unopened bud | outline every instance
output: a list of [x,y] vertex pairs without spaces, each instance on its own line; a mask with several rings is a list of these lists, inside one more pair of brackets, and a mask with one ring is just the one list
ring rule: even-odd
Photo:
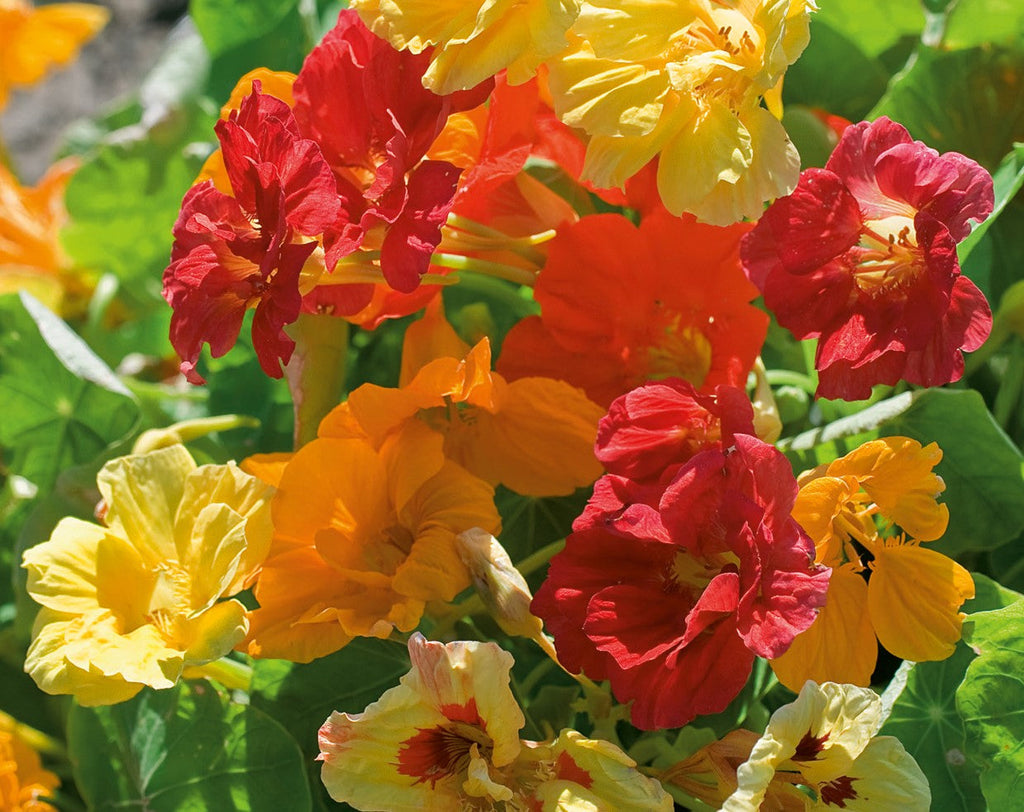
[[177,444],[183,444],[215,432],[225,431],[237,428],[253,428],[259,426],[259,421],[254,417],[243,415],[221,415],[217,416],[180,421],[165,428],[147,430],[138,437],[132,449],[132,454],[145,454]]

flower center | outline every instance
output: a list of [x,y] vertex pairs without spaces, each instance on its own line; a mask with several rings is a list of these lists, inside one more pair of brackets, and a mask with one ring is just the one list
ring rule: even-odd
[[891,296],[894,292],[912,282],[923,266],[923,259],[916,240],[913,218],[903,215],[894,215],[883,219],[865,221],[857,254],[859,261],[853,272],[856,283],[860,290],[872,296],[881,295]]
[[417,784],[429,782],[432,790],[438,781],[465,773],[473,755],[489,761],[493,748],[493,741],[478,725],[460,721],[450,721],[435,727],[419,729],[418,733],[404,742],[399,752],[398,763],[398,772],[403,775],[414,776]]
[[656,342],[647,348],[646,369],[643,374],[643,380],[658,380],[670,377],[680,377],[699,388],[704,382],[710,370],[712,350],[711,343],[700,329],[691,325],[680,327],[681,315],[668,313],[669,317],[655,337]]

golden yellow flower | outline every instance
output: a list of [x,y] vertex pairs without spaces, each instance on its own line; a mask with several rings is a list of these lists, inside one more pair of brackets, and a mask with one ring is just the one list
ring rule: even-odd
[[55,808],[38,798],[50,795],[61,784],[57,776],[43,767],[39,756],[4,720],[0,720],[0,812],[56,812]]
[[[963,615],[958,608],[975,593],[971,575],[955,561],[919,544],[942,537],[949,520],[948,508],[935,501],[946,485],[933,471],[943,454],[935,443],[925,446],[907,437],[888,437],[868,442],[823,468],[802,475],[793,516],[815,542],[817,562],[834,568],[825,604],[812,626],[794,639],[791,647],[771,664],[779,680],[794,691],[807,680],[868,684],[876,662],[876,640],[896,656],[913,661],[930,661],[948,658],[960,638]],[[896,535],[893,525],[906,532]]]
[[764,735],[755,743],[748,759],[737,770],[737,788],[722,807],[722,812],[757,812],[771,784],[783,782],[807,787],[815,796],[807,805],[807,809],[822,810],[839,808],[917,811],[925,812],[930,808],[931,796],[927,780],[914,759],[894,737],[876,735],[883,722],[881,699],[869,689],[831,683],[818,684],[809,681],[805,684],[796,700],[773,713]]
[[58,3],[36,8],[24,0],[0,0],[0,109],[4,108],[11,88],[36,84],[52,67],[65,65],[75,57],[80,47],[102,29],[109,17],[109,12],[100,6],[81,3]]
[[419,53],[435,45],[429,67],[423,79],[424,86],[442,95],[473,87],[506,68],[510,84],[520,84],[529,80],[543,61],[567,48],[566,33],[579,12],[580,0],[352,0],[351,5],[370,29],[398,49]]
[[586,0],[574,26],[575,39],[571,50],[549,63],[551,88],[557,114],[566,123],[591,135],[582,176],[602,187],[618,187],[658,155],[657,185],[664,204],[675,215],[690,211],[702,221],[722,225],[760,216],[765,202],[794,190],[799,172],[799,157],[778,120],[760,104],[763,96],[778,85],[788,65],[794,62],[808,42],[810,3],[799,0]]
[[110,704],[132,698],[145,684],[159,689],[173,686],[186,666],[199,666],[225,655],[246,635],[245,607],[237,600],[222,600],[247,588],[266,553],[271,535],[268,486],[231,464],[197,466],[184,446],[177,445],[144,454],[119,458],[106,464],[97,478],[103,499],[104,527],[74,518],[63,518],[48,541],[26,551],[22,564],[28,571],[28,592],[41,606],[24,668],[46,693],[72,694],[84,705]]
[[75,159],[67,159],[52,166],[35,188],[22,187],[12,173],[0,164],[0,295],[25,289],[53,310],[60,310],[66,293],[73,297],[86,291],[83,282],[70,273],[70,260],[61,248],[59,232],[68,219],[63,200],[66,187],[78,164]]

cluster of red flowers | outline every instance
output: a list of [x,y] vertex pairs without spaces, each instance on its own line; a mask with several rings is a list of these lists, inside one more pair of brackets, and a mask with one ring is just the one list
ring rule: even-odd
[[810,626],[825,598],[830,571],[813,564],[814,545],[790,515],[798,487],[784,455],[754,436],[750,403],[741,389],[719,385],[714,396],[701,395],[686,381],[671,379],[641,387],[616,400],[598,428],[597,455],[609,472],[596,483],[593,497],[574,525],[563,552],[553,558],[548,578],[533,601],[533,610],[547,622],[563,664],[596,679],[608,679],[618,700],[631,701],[632,723],[645,730],[685,725],[697,715],[721,712],[746,684],[755,655],[773,659],[784,652],[797,634]]

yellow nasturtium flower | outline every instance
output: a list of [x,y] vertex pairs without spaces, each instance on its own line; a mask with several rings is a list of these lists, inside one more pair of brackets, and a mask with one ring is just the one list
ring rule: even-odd
[[618,187],[658,155],[657,188],[665,205],[674,215],[690,212],[705,222],[722,225],[760,216],[765,202],[793,191],[799,175],[799,157],[778,119],[761,105],[765,94],[771,95],[809,40],[809,12],[815,5],[807,0],[585,0],[573,30],[573,48],[548,64],[555,109],[560,119],[590,135],[582,177],[601,187]]
[[396,812],[502,809],[526,812],[590,812],[603,809],[667,811],[674,805],[657,781],[643,776],[629,757],[607,741],[589,740],[574,730],[563,730],[555,740],[544,742],[523,741],[518,737],[525,720],[509,686],[513,658],[493,643],[459,641],[447,644],[428,642],[417,632],[408,641],[412,670],[361,714],[333,713],[319,731],[323,781],[331,797],[360,809]]
[[[911,438],[889,437],[868,442],[824,468],[802,475],[793,516],[816,544],[816,562],[833,568],[826,603],[812,627],[796,637],[788,651],[771,664],[781,682],[794,691],[807,679],[868,685],[877,659],[877,641],[895,656],[912,661],[932,661],[948,658],[960,638],[963,615],[959,610],[964,601],[974,596],[974,585],[969,573],[955,561],[920,544],[940,538],[948,525],[948,508],[935,500],[946,487],[932,469],[941,461],[942,451],[933,443],[925,447]],[[898,525],[903,533],[891,534],[891,525]]]
[[58,524],[49,540],[25,552],[23,565],[28,571],[28,593],[41,605],[24,668],[46,693],[74,695],[82,705],[111,704],[129,699],[147,685],[156,688],[173,687],[186,667],[203,665],[226,655],[247,633],[245,608],[238,600],[223,600],[247,588],[267,551],[271,536],[269,496],[273,489],[232,464],[197,466],[183,445],[175,445],[148,453],[118,458],[106,464],[98,475],[104,526],[68,517]]
[[42,801],[41,797],[50,796],[60,783],[56,775],[43,768],[39,755],[18,734],[8,720],[0,719],[0,812],[56,812],[55,807]]
[[926,812],[930,807],[931,795],[927,780],[914,759],[896,737],[876,736],[883,722],[881,699],[869,689],[831,683],[818,684],[808,681],[794,702],[779,709],[772,715],[764,735],[755,743],[748,758],[737,770],[737,788],[721,807],[722,812],[757,812],[772,785],[802,785],[814,793],[804,807],[809,810],[901,810],[905,812]]
[[580,0],[352,0],[351,5],[370,29],[398,49],[419,53],[434,45],[430,65],[423,79],[424,86],[442,95],[472,87],[506,69],[510,84],[520,84],[529,80],[542,62],[567,47],[566,33],[579,12]]
[[39,82],[52,67],[64,65],[73,60],[80,47],[98,33],[108,21],[109,12],[101,6],[81,3],[58,3],[35,8],[25,0],[0,0],[0,109],[4,108],[11,88],[31,85]]

